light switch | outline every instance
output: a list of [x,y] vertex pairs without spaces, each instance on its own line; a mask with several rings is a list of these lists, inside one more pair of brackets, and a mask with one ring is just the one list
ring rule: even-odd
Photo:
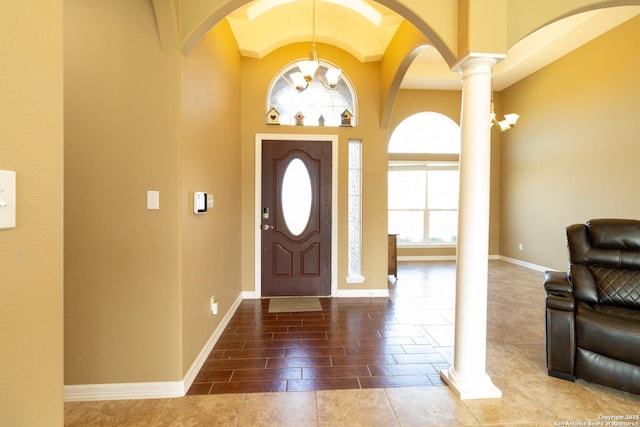
[[8,171],[0,170],[0,229],[8,229],[16,227],[16,173],[13,171]]
[[147,209],[150,210],[159,210],[159,191],[147,191]]

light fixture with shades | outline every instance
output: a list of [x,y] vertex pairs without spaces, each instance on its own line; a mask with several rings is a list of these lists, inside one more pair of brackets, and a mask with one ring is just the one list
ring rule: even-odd
[[[314,76],[319,66],[319,62],[316,44],[316,32],[315,27],[316,23],[315,14],[315,6],[316,0],[312,0],[312,45],[309,54],[308,60],[298,62],[297,65],[300,71],[290,74],[291,77],[296,90],[303,91],[312,83]],[[341,74],[341,70],[338,68],[328,68],[328,69],[325,75],[326,83],[321,76],[318,77],[320,82],[329,89],[335,89]]]
[[494,108],[493,96],[492,95],[491,105],[490,126],[493,126],[493,124],[497,124],[501,131],[502,132],[506,132],[516,125],[520,115],[513,113],[505,114],[504,119],[500,121],[497,120]]

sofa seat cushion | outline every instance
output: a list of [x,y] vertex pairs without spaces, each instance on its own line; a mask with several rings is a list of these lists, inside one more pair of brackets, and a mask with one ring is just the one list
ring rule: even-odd
[[576,317],[576,343],[578,347],[616,359],[635,364],[640,364],[640,311],[623,307],[579,302],[577,306]]

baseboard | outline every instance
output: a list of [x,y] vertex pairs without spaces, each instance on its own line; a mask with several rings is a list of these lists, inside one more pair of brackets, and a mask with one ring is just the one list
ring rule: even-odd
[[259,298],[256,293],[255,291],[242,291],[241,294],[242,299],[257,299]]
[[231,320],[237,309],[240,305],[243,299],[242,293],[240,293],[232,305],[216,328],[203,348],[192,364],[184,378],[183,381],[185,385],[185,394],[191,386],[195,378],[206,361],[207,358],[223,332]]
[[83,401],[145,399],[182,397],[187,393],[183,381],[173,381],[171,382],[153,382],[131,383],[97,384],[73,385],[64,385],[64,402]]
[[398,256],[396,261],[402,262],[425,261],[456,261],[456,255],[450,255],[448,256]]
[[534,270],[543,272],[548,271],[555,271],[555,269],[535,264],[516,259],[504,256],[499,256],[500,260],[507,262],[527,268]]
[[353,290],[338,290],[336,296],[336,297],[340,298],[363,297],[389,297],[389,289],[355,289]]
[[[399,261],[409,262],[416,261],[457,261],[457,255],[448,255],[446,256],[398,256],[397,259]],[[500,259],[500,255],[489,255],[488,258],[490,260],[496,260]]]
[[78,401],[117,400],[167,398],[175,398],[184,396],[190,387],[222,333],[232,318],[243,299],[243,295],[241,292],[212,334],[192,364],[182,381],[127,383],[101,384],[64,385],[64,402]]

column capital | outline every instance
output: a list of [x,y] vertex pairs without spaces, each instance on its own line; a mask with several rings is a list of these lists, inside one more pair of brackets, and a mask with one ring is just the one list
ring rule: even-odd
[[452,71],[455,71],[464,73],[470,70],[480,71],[482,69],[488,70],[490,72],[497,63],[507,56],[503,54],[470,53],[460,58],[451,67]]

